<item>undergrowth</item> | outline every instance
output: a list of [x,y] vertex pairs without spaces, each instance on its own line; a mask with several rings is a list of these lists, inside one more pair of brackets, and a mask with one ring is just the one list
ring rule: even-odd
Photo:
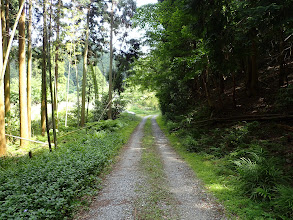
[[99,175],[102,171],[112,160],[113,156],[117,154],[122,145],[127,141],[139,121],[138,117],[122,115],[121,118],[114,121],[106,121],[94,126],[86,132],[84,130],[73,134],[60,141],[59,148],[51,153],[46,150],[41,151],[31,159],[26,156],[1,158],[0,163],[0,219],[63,219],[70,218],[76,208],[83,204],[82,199],[83,195],[92,195],[98,188],[100,180]]
[[[290,183],[292,183],[292,171],[289,164],[293,158],[291,154],[286,153],[288,150],[288,142],[287,138],[277,138],[282,131],[278,131],[277,127],[273,125],[268,125],[264,126],[257,122],[247,123],[243,122],[224,127],[213,128],[193,127],[182,129],[177,123],[171,122],[165,123],[161,116],[158,120],[160,126],[168,136],[173,146],[188,162],[197,174],[204,182],[206,187],[220,200],[221,200],[232,217],[243,219],[293,219],[293,189]],[[275,141],[272,141],[272,135],[276,135]]]

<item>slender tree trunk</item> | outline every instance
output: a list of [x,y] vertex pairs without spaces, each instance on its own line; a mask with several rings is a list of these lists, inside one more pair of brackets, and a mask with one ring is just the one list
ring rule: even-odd
[[83,59],[83,73],[82,90],[82,101],[81,118],[81,124],[80,122],[81,127],[83,127],[85,123],[85,112],[86,94],[86,83],[87,67],[87,63],[88,47],[89,29],[89,15],[90,5],[87,12],[86,30],[86,34],[85,45]]
[[[8,37],[9,29],[9,19],[8,15],[9,11],[9,0],[6,0],[5,4],[4,5],[4,0],[2,0],[1,5],[2,3],[1,14],[2,22],[2,26],[3,46],[3,57],[7,56],[6,55],[8,42],[9,36]],[[5,106],[5,116],[9,116],[10,114],[10,69],[7,69],[4,78],[4,86]],[[7,26],[8,24],[8,28]]]
[[89,108],[90,100],[90,96],[91,86],[89,86],[88,94],[87,107],[86,121],[87,122],[88,122],[88,118]]
[[27,79],[27,102],[28,120],[28,133],[29,139],[31,136],[31,83],[32,65],[32,39],[31,35],[32,31],[32,0],[29,0],[29,17],[28,36],[28,60]]
[[[27,95],[27,89],[26,72],[26,68],[25,57],[26,59],[25,50],[25,9],[23,9],[20,19],[19,24],[19,95],[20,117],[20,137],[24,138],[28,138],[29,136],[28,132],[27,103],[27,98],[26,93]],[[23,147],[27,146],[28,144],[29,143],[25,140],[21,139],[20,142],[20,146]],[[19,5],[21,5],[24,0],[19,0]]]
[[[2,75],[1,73],[0,84],[0,156],[2,156],[6,154],[6,146],[5,129],[5,118],[4,99],[4,87]],[[0,68],[2,74],[3,64],[3,50],[2,43],[0,43]],[[0,29],[0,42],[2,42],[2,28],[1,26]],[[0,6],[0,9],[2,12],[1,8]],[[2,26],[1,21],[0,24]]]
[[42,72],[42,91],[41,110],[41,122],[42,136],[44,136],[46,131],[46,107],[47,109],[46,102],[46,55],[47,35],[46,12],[47,14],[46,5],[46,0],[44,0],[43,5],[43,49]]
[[80,116],[80,108],[79,93],[79,80],[78,76],[77,61],[75,51],[75,45],[74,47],[74,51],[75,67],[76,74],[77,88],[77,118],[81,117]]
[[208,70],[206,70],[204,74],[202,76],[203,84],[206,96],[208,103],[209,106],[212,107],[213,107],[212,100],[211,102],[210,92],[208,86],[208,79],[207,81],[208,77]]
[[47,62],[46,63],[47,57],[47,39],[48,41],[47,32],[47,2],[48,1],[44,0],[43,5],[43,18],[44,22],[43,27],[43,56],[42,79],[42,111],[41,117],[42,116],[41,122],[42,124],[42,131],[43,137],[45,133],[45,129],[47,131],[47,135],[50,153],[52,151],[50,138],[49,129],[49,124],[47,106],[47,82],[46,78]]
[[55,72],[54,89],[54,110],[57,111],[58,109],[58,99],[57,95],[58,89],[58,79],[59,63],[58,65],[59,60],[59,56],[60,38],[60,20],[61,4],[61,0],[58,0],[58,4],[56,20],[57,29],[56,32],[56,43],[55,60]]
[[52,25],[52,20],[51,16],[52,14],[52,0],[51,0],[50,9],[50,20],[49,33],[48,50],[48,55],[49,73],[49,80],[50,86],[51,104],[52,118],[53,130],[53,134],[55,149],[57,148],[57,138],[56,129],[55,112],[55,106],[53,93],[52,78],[52,74],[51,57],[51,42],[52,28],[51,23]]
[[69,62],[68,73],[67,87],[66,98],[66,110],[65,123],[65,127],[67,127],[67,123],[68,111],[68,100],[69,92],[70,78],[71,64],[70,66],[71,62],[71,48],[70,50]]
[[113,88],[112,83],[113,83],[112,76],[113,58],[113,25],[114,7],[114,1],[112,1],[111,13],[110,36],[110,59],[109,76],[109,102],[108,115],[108,119],[112,119],[112,86]]
[[97,100],[98,94],[98,85],[96,73],[95,73],[93,64],[91,64],[91,70],[93,81],[94,87],[94,91],[95,95],[94,93],[95,100]]

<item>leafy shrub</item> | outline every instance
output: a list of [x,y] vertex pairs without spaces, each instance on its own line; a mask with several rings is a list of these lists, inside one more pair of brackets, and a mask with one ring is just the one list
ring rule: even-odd
[[289,86],[285,88],[281,88],[278,93],[277,95],[276,102],[277,106],[281,108],[286,108],[292,106],[293,106],[293,85],[289,85]]
[[258,148],[255,152],[250,152],[250,157],[243,157],[240,159],[233,162],[236,164],[236,169],[239,175],[240,184],[245,192],[245,194],[250,195],[254,199],[258,199],[260,198],[266,200],[271,200],[275,189],[277,185],[281,183],[284,178],[282,172],[277,165],[278,164],[275,158],[269,157],[266,153],[262,148]]
[[[58,150],[51,153],[45,151],[39,155],[30,159],[26,157],[12,158],[0,158],[0,199],[1,203],[0,210],[0,219],[63,219],[72,215],[72,212],[79,203],[77,200],[87,193],[88,194],[94,192],[93,186],[99,183],[100,180],[98,176],[105,166],[111,162],[111,158],[116,154],[118,150],[128,139],[130,134],[138,123],[138,119],[133,116],[122,115],[120,119],[114,122],[110,121],[103,122],[87,132],[76,133],[66,138],[63,145],[60,144]],[[111,129],[114,124],[117,129]],[[107,128],[104,130],[100,130],[101,127]],[[111,132],[112,130],[116,130],[116,132]]]
[[[100,119],[105,120],[108,118],[107,115],[107,110],[105,110],[109,102],[108,94],[103,94],[101,101],[100,100],[96,100],[95,102],[94,115],[93,117],[95,121],[98,121]],[[122,98],[124,97],[120,96],[117,98],[113,99],[112,106],[112,115],[113,119],[115,119],[125,110],[127,103],[127,101]]]
[[279,216],[277,217],[284,219],[293,219],[293,188],[281,185],[279,186],[277,186],[277,196],[274,200],[273,203],[274,208],[279,214]]

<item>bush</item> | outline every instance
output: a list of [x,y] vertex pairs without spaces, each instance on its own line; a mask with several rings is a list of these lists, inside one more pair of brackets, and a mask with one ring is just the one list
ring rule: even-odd
[[106,165],[110,163],[113,156],[117,153],[119,148],[126,142],[139,120],[133,116],[122,115],[120,120],[102,122],[85,133],[84,130],[67,137],[67,139],[59,140],[59,148],[51,153],[44,151],[30,159],[24,156],[17,158],[0,158],[0,219],[63,219],[71,216],[74,209],[79,204],[78,199],[84,195],[94,192],[94,186],[98,184],[100,180],[98,176]]
[[276,103],[278,107],[284,109],[282,108],[287,108],[291,106],[293,106],[293,85],[289,85],[287,88],[281,88],[277,94]]
[[281,185],[277,187],[277,195],[273,202],[273,206],[275,210],[279,213],[279,216],[277,217],[284,219],[293,219],[293,188]]
[[274,158],[267,155],[265,151],[261,148],[257,148],[254,152],[250,152],[250,157],[243,157],[240,159],[233,162],[236,164],[236,169],[238,173],[241,186],[246,194],[252,198],[256,200],[258,199],[271,200],[274,193],[275,189],[281,182],[284,178],[282,170],[278,166],[278,161]]
[[[108,94],[106,94],[104,93],[101,99],[101,102],[100,100],[96,100],[95,102],[94,115],[93,117],[95,121],[98,121],[100,119],[105,120],[108,118],[107,115],[107,109],[106,109],[109,102],[109,99]],[[124,97],[120,96],[117,98],[113,99],[112,106],[112,118],[115,119],[126,109],[127,101],[122,98]]]

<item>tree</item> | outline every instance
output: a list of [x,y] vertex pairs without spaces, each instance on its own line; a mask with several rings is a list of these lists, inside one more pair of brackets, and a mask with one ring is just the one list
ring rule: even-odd
[[108,113],[108,119],[112,119],[112,87],[113,81],[112,77],[113,59],[113,34],[114,18],[113,20],[114,14],[114,6],[115,2],[116,1],[112,0],[110,16],[110,59],[109,76],[109,96]]
[[[3,43],[3,56],[5,59],[8,44],[9,34],[9,21],[10,23],[9,16],[9,2],[11,1],[7,0],[5,2],[5,16],[4,13],[4,0],[2,2],[2,18],[3,26],[2,24]],[[4,85],[5,105],[5,116],[9,116],[10,114],[10,69],[9,60],[8,62],[4,78]],[[5,30],[4,28],[5,26]]]
[[[26,77],[26,64],[25,60],[26,56],[25,49],[25,10],[23,9],[20,19],[19,24],[19,95],[20,117],[20,136],[23,138],[27,138],[29,137],[28,130],[28,126],[27,107],[27,98],[26,93],[27,95],[26,86],[27,88]],[[28,142],[22,139],[20,141],[20,145],[21,147],[25,147],[28,143]],[[19,5],[21,6],[24,0],[19,0]]]
[[43,42],[42,61],[42,92],[41,111],[42,135],[44,136],[45,135],[45,131],[47,131],[47,135],[49,147],[50,151],[52,151],[50,137],[49,128],[49,124],[47,106],[47,73],[46,75],[47,69],[47,44],[48,40],[47,27],[47,0],[44,0],[43,5]]
[[81,116],[81,120],[80,124],[82,128],[85,124],[85,112],[86,94],[86,83],[87,69],[88,49],[89,31],[89,19],[90,5],[89,5],[87,10],[86,19],[86,25],[85,38],[85,42],[83,58],[83,71],[82,88],[82,101]]
[[47,48],[47,17],[46,0],[44,0],[43,5],[43,41],[42,60],[42,88],[41,107],[41,122],[42,136],[44,136],[46,131],[46,116],[47,118],[46,109],[47,109],[46,100],[46,62],[47,56],[46,52]]
[[[108,115],[108,119],[112,119],[112,101],[113,83],[113,79],[116,77],[113,77],[113,60],[114,56],[113,41],[113,37],[114,32],[118,33],[119,32],[119,28],[121,29],[123,28],[128,29],[131,25],[130,19],[132,18],[136,9],[136,3],[132,0],[119,0],[121,1],[112,0],[111,2],[110,21],[109,19],[110,25],[110,56],[109,77],[109,105],[107,115]],[[127,35],[127,32],[125,31],[120,38],[121,43],[121,47]],[[116,7],[119,11],[119,13],[115,13],[116,11]]]
[[68,78],[67,83],[66,98],[66,108],[65,123],[65,127],[67,127],[67,123],[68,109],[68,102],[69,92],[70,80],[71,64],[72,55],[71,57],[72,45],[72,43],[70,43],[69,54],[70,52],[68,62]]
[[[5,120],[4,101],[4,86],[2,77],[3,61],[3,50],[2,43],[0,43],[0,68],[1,72],[0,79],[0,156],[2,156],[6,154],[6,146],[5,129]],[[1,26],[0,29],[0,42],[2,42],[2,28]],[[2,7],[0,7],[1,12],[2,11]],[[1,21],[0,24],[2,26]]]
[[54,107],[56,112],[58,108],[58,99],[57,95],[58,89],[58,76],[59,64],[58,66],[59,58],[60,38],[60,20],[61,8],[62,0],[58,0],[57,10],[56,23],[56,40],[55,57],[55,70],[54,87]]
[[28,116],[27,114],[28,122],[28,136],[30,139],[31,135],[31,101],[32,103],[31,96],[31,84],[32,66],[32,36],[31,38],[32,30],[32,0],[29,0],[29,16],[28,35],[28,60],[27,65],[28,63],[27,74],[27,108]]

